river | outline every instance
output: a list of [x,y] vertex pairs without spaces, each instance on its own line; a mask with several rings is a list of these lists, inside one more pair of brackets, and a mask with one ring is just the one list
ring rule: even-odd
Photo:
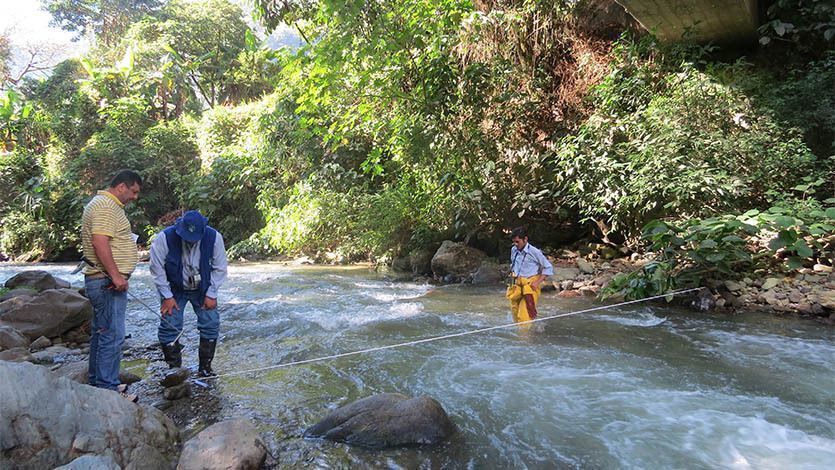
[[[217,379],[212,391],[219,404],[213,419],[244,415],[257,423],[280,467],[495,468],[830,468],[835,460],[835,329],[811,321],[763,314],[731,316],[700,314],[656,303],[625,307],[551,320],[528,332],[512,328],[316,363]],[[222,374],[508,323],[508,307],[499,287],[442,286],[395,281],[366,267],[312,267],[271,264],[238,264],[230,266],[230,275],[219,299],[223,325],[214,370]],[[303,431],[334,408],[381,391],[433,396],[443,405],[459,429],[457,435],[441,446],[369,451],[301,437]],[[155,316],[131,300],[127,319],[130,345],[149,345],[155,341]],[[564,299],[545,293],[540,303],[540,315],[549,316],[594,306],[591,299]],[[155,307],[157,303],[146,263],[141,265],[131,281],[132,291]],[[187,309],[185,363],[195,364],[197,335],[194,315]],[[45,269],[81,287],[81,276],[69,277],[70,265],[41,265]],[[32,266],[0,266],[0,281]]]

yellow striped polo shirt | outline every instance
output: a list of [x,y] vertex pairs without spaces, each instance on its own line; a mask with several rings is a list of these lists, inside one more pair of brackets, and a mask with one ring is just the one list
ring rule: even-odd
[[[132,235],[131,227],[122,204],[115,195],[107,191],[99,191],[84,208],[82,219],[82,243],[83,253],[87,258],[98,266],[101,266],[93,248],[92,235],[104,235],[110,237],[110,245],[114,261],[120,273],[125,274],[131,274],[134,270],[138,261],[138,251]],[[102,271],[88,266],[85,270],[85,274],[94,274]]]

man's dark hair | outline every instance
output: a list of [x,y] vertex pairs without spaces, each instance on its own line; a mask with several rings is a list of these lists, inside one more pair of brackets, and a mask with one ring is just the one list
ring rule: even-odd
[[511,240],[517,237],[521,239],[523,239],[527,237],[528,236],[526,227],[518,227],[513,229],[510,236]]
[[110,184],[110,188],[114,188],[120,184],[125,183],[129,187],[134,186],[132,185],[137,184],[141,187],[143,183],[140,175],[136,172],[132,170],[121,170],[115,175]]

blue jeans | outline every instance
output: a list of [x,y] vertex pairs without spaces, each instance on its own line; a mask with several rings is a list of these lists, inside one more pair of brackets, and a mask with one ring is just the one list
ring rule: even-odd
[[108,278],[85,280],[86,294],[92,304],[94,311],[91,327],[88,379],[89,384],[96,387],[115,390],[120,383],[119,376],[122,351],[125,335],[125,316],[127,304],[127,292],[119,292],[109,288],[112,284]]
[[158,337],[161,344],[169,344],[175,339],[183,327],[183,313],[187,304],[190,303],[197,317],[197,326],[200,334],[200,338],[210,340],[216,340],[219,335],[219,329],[220,319],[218,309],[207,310],[202,308],[203,304],[203,298],[198,290],[175,292],[174,297],[177,307],[172,314],[163,316],[165,322],[161,321],[158,331]]

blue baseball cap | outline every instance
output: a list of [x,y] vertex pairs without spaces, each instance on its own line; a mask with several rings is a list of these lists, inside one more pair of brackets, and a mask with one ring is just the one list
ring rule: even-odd
[[185,241],[193,243],[202,239],[208,219],[201,214],[196,210],[190,210],[192,211],[185,212],[181,218],[178,218],[175,224],[175,232]]

